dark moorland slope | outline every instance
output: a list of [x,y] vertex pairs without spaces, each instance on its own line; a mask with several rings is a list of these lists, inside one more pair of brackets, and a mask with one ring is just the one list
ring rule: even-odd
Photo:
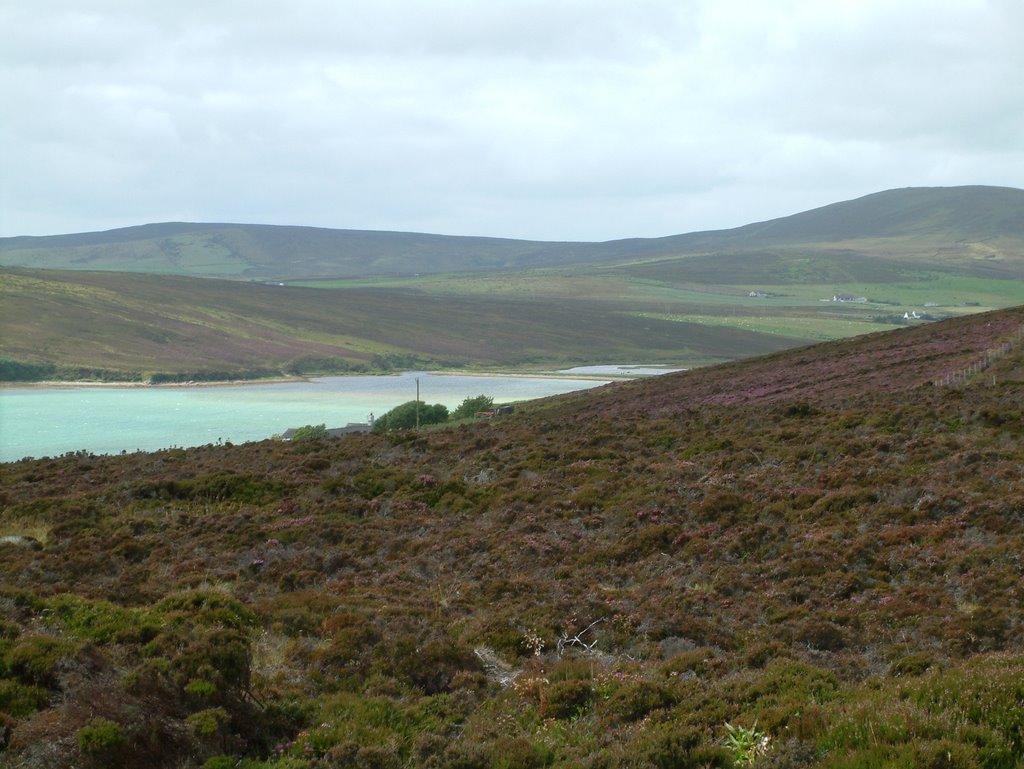
[[220,380],[325,372],[379,371],[397,367],[552,366],[625,360],[674,363],[684,354],[718,362],[777,350],[796,345],[798,340],[737,328],[724,328],[640,316],[635,305],[603,300],[433,295],[406,289],[358,288],[341,291],[262,285],[174,276],[42,270],[0,269],[0,381],[63,379],[164,380]]
[[264,769],[348,767],[839,767],[1021,767],[1024,754],[1024,488],[1019,470],[1024,463],[1024,309],[1011,309],[527,404],[510,417],[458,428],[289,443],[267,442],[110,457],[78,455],[0,465],[0,767],[243,767]]
[[540,267],[686,258],[696,255],[743,255],[748,260],[765,251],[834,252],[847,258],[881,257],[1005,277],[1024,277],[1024,189],[981,186],[913,188],[886,191],[777,219],[732,229],[656,238],[633,238],[598,243],[544,242],[493,238],[246,224],[159,223],[99,232],[37,237],[0,237],[0,265],[55,269],[110,270],[260,280],[359,277],[469,272],[514,271]]

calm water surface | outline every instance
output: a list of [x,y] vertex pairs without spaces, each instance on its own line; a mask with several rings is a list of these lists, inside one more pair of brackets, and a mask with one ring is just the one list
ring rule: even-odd
[[223,441],[237,443],[268,438],[292,427],[322,423],[334,428],[353,422],[365,422],[370,413],[379,415],[404,402],[415,399],[417,378],[422,401],[456,407],[467,397],[484,394],[502,402],[532,399],[598,386],[607,380],[540,377],[466,376],[408,372],[395,376],[360,376],[330,377],[301,382],[209,387],[66,387],[0,389],[0,461],[11,461],[26,457],[58,456],[70,451],[85,450],[97,454],[203,445]]

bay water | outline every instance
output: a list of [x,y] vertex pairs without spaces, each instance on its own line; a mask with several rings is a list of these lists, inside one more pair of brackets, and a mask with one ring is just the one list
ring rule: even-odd
[[475,376],[406,371],[400,375],[327,377],[294,382],[206,386],[149,386],[131,387],[87,386],[19,387],[0,389],[0,461],[7,462],[27,457],[58,456],[73,451],[107,454],[228,442],[237,443],[269,438],[296,426],[325,424],[329,428],[367,422],[370,414],[379,416],[397,405],[415,399],[418,379],[420,399],[428,404],[441,403],[452,410],[468,397],[488,394],[498,403],[534,399],[602,385],[610,380],[571,376]]

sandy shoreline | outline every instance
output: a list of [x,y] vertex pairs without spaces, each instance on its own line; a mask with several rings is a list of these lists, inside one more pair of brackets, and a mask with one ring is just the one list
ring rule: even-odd
[[[50,380],[33,382],[0,382],[0,390],[19,389],[99,388],[110,389],[167,389],[233,387],[260,385],[271,385],[304,382],[333,377],[376,376],[399,376],[405,372],[385,373],[376,374],[364,373],[340,374],[327,374],[315,376],[285,377],[261,379],[173,382],[152,384],[144,382],[132,381],[115,382]],[[427,374],[441,376],[524,378],[550,378],[589,381],[623,380],[636,378],[641,375],[622,373],[591,374],[583,373],[562,373],[555,371],[488,371],[434,370],[423,372]]]
[[[145,382],[94,382],[84,381],[78,382],[56,381],[30,382],[0,382],[0,390],[45,389],[76,389],[92,387],[107,389],[141,390],[224,387],[249,387],[255,385],[267,385],[290,384],[339,377],[398,377],[400,373],[395,374],[329,374],[313,377],[283,377],[272,379],[235,379],[212,382],[163,382],[159,384],[149,384]],[[423,373],[440,377],[504,377],[510,379],[577,379],[585,381],[616,379],[633,379],[633,376],[608,374],[559,374],[555,372],[477,372],[455,371],[432,371]]]
[[257,384],[281,384],[285,383],[309,381],[311,377],[282,377],[269,379],[230,380],[203,382],[197,381],[150,384],[145,382],[129,381],[116,382],[84,381],[66,381],[62,380],[29,382],[0,382],[0,390],[7,389],[51,389],[66,388],[70,389],[81,388],[126,389],[165,389],[245,386]]

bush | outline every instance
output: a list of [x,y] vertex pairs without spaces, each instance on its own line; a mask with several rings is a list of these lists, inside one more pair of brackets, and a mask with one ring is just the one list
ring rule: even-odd
[[418,688],[428,695],[447,691],[457,674],[464,671],[477,671],[480,667],[479,661],[470,649],[448,639],[440,638],[419,642],[411,637],[402,637],[390,644],[380,644],[375,648],[378,658],[378,669],[383,673]]
[[451,419],[462,419],[472,417],[478,412],[485,411],[493,407],[493,398],[482,394],[474,397],[467,397],[451,414]]
[[920,676],[935,665],[935,660],[933,656],[926,652],[918,652],[909,654],[895,661],[889,669],[889,675],[893,677],[911,677]]
[[421,426],[442,423],[448,420],[449,413],[447,407],[442,404],[427,405],[421,401],[409,401],[389,411],[375,420],[373,428],[374,433],[416,428],[417,424]]
[[258,627],[259,622],[256,614],[235,598],[220,592],[209,590],[195,590],[171,595],[159,602],[157,609],[173,618],[182,619],[186,618],[204,626],[216,626],[220,625],[238,629]]
[[0,713],[5,713],[16,718],[22,718],[45,706],[50,695],[44,690],[33,686],[26,686],[10,680],[0,679]]
[[197,680],[212,683],[218,692],[231,692],[240,694],[248,690],[250,675],[250,652],[248,639],[238,631],[231,629],[215,630],[204,636],[194,636],[190,645],[174,659],[173,664],[189,682]]
[[126,642],[148,642],[159,633],[160,618],[155,613],[144,610],[124,608],[105,601],[90,601],[74,595],[68,594],[49,600],[47,607],[51,614],[68,634],[76,639],[92,641],[101,644],[113,641]]
[[8,664],[11,671],[24,683],[55,689],[58,685],[58,664],[72,654],[72,647],[67,643],[48,636],[30,636],[23,639],[12,648],[8,655]]
[[213,707],[197,712],[189,716],[187,720],[194,732],[201,737],[210,737],[218,733],[221,728],[229,721],[229,717],[226,711],[222,708],[218,707]]
[[327,435],[326,424],[320,424],[318,425],[306,425],[296,429],[291,438],[292,441],[298,441],[311,440],[323,438]]
[[491,749],[491,769],[541,769],[549,764],[552,757],[552,750],[543,744],[535,743],[524,737],[501,736],[495,741]]
[[668,707],[676,703],[677,699],[669,689],[659,684],[647,681],[628,681],[615,689],[601,702],[599,712],[619,722],[637,721],[653,711]]
[[552,683],[547,690],[544,705],[544,715],[559,719],[567,719],[578,715],[590,707],[595,695],[593,688],[589,682],[578,679],[569,679]]
[[867,766],[884,754],[887,766],[942,767],[946,769],[985,767],[989,769],[1013,769],[1019,765],[1017,758],[1024,749],[1024,712],[1019,705],[1024,692],[1024,661],[1018,656],[993,655],[973,659],[956,668],[929,671],[910,679],[882,679],[866,684],[856,697],[845,702],[837,701],[825,711],[826,727],[818,737],[819,747],[837,756],[848,756],[843,766]]
[[126,737],[120,724],[104,718],[95,718],[89,722],[78,731],[77,738],[78,747],[82,754],[94,758],[100,758],[113,759],[126,742]]
[[837,651],[843,648],[846,644],[845,632],[840,627],[829,621],[817,619],[810,619],[801,626],[795,636],[796,640],[805,644],[810,648],[822,651]]
[[209,681],[201,679],[192,679],[185,687],[185,692],[199,700],[203,700],[211,697],[216,693],[217,689],[216,685]]
[[714,650],[708,647],[700,647],[673,655],[660,666],[661,671],[667,676],[678,676],[690,673],[698,676],[702,676],[720,667],[721,663],[716,657]]
[[731,755],[723,748],[705,745],[698,732],[679,727],[672,724],[665,724],[642,732],[635,747],[635,752],[642,755],[658,769],[695,769],[707,767],[727,767],[732,765]]

